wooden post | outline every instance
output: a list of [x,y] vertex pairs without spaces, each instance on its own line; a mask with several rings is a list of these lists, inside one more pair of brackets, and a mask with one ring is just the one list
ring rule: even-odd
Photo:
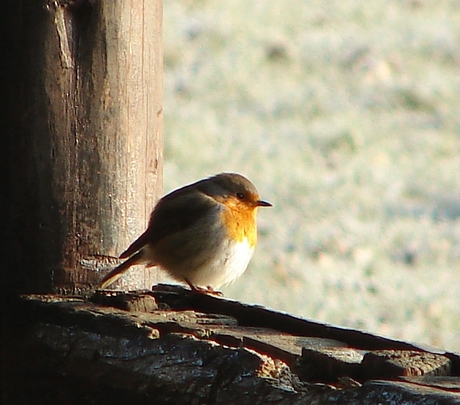
[[[45,1],[11,0],[6,8],[8,19],[5,23],[10,35],[2,36],[9,65],[2,67],[2,79],[8,78],[6,85],[9,103],[6,137],[8,152],[5,216],[7,240],[6,265],[2,267],[3,288],[9,292],[44,292],[81,293],[94,286],[107,270],[116,264],[115,258],[145,229],[149,214],[161,192],[162,182],[162,0],[69,0]],[[155,276],[148,270],[131,272],[122,286],[131,288],[148,288],[155,282]]]

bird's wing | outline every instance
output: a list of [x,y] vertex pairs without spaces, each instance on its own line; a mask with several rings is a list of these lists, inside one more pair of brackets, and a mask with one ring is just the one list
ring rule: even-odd
[[206,216],[211,216],[212,212],[217,213],[220,208],[219,204],[212,198],[204,194],[192,189],[184,188],[168,194],[159,201],[151,215],[148,228],[144,233],[123,252],[120,258],[125,258],[129,257],[144,247],[148,243],[153,245],[159,241],[170,236],[175,233],[180,232],[192,226]]

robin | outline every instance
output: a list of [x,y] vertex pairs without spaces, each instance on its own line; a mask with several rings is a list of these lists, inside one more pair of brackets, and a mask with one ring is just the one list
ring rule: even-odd
[[243,274],[253,254],[257,239],[256,213],[259,207],[268,207],[272,204],[260,199],[258,191],[250,181],[241,175],[232,173],[222,173],[175,190],[160,199],[151,214],[147,230],[122,253],[120,258],[126,260],[107,275],[100,283],[100,288],[105,288],[114,282],[133,265],[143,264],[149,267],[157,265],[164,269],[176,280],[186,282],[192,290],[202,292],[213,292],[221,286],[232,282]]

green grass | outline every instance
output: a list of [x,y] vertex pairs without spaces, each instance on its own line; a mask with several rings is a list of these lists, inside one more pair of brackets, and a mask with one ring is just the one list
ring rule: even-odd
[[227,296],[335,324],[363,329],[397,338],[433,344],[460,352],[460,10],[457,1],[293,1],[164,1],[165,68],[165,192],[192,181],[222,171],[236,171],[248,176],[274,208],[261,210],[259,217],[259,246],[246,274],[224,291]]

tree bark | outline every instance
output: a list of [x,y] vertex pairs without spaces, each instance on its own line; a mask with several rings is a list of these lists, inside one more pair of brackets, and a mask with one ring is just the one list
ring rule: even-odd
[[[9,32],[3,38],[8,63],[2,66],[2,78],[6,79],[8,100],[7,139],[8,153],[5,214],[7,240],[6,265],[2,267],[5,292],[40,292],[81,293],[93,287],[107,270],[117,263],[116,257],[144,230],[151,210],[161,191],[162,163],[162,0],[78,0],[38,1],[8,1],[8,17],[4,25]],[[150,271],[130,272],[122,287],[145,288],[153,284],[156,276]]]
[[4,404],[46,403],[51,404],[80,404],[97,403],[120,404],[220,404],[225,405],[292,404],[458,404],[460,400],[459,355],[439,350],[417,348],[414,344],[379,337],[368,333],[321,324],[264,308],[197,293],[183,288],[159,285],[152,292],[130,293],[99,291],[92,298],[92,302],[79,298],[48,295],[32,295],[23,297],[15,303],[17,315],[7,327],[12,331],[2,345],[4,389]]

